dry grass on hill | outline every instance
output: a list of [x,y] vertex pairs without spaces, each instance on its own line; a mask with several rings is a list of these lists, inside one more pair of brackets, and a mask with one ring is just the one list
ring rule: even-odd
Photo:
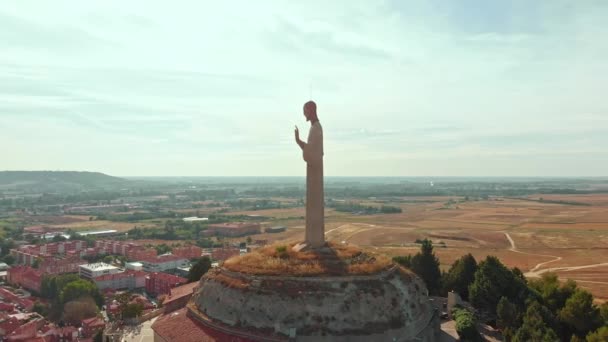
[[263,275],[304,276],[329,275],[361,275],[377,273],[387,268],[392,264],[391,259],[384,255],[363,251],[355,247],[329,243],[329,248],[319,251],[306,251],[296,252],[292,250],[293,245],[286,245],[276,244],[264,247],[247,254],[229,259],[222,265],[229,270],[248,274]]

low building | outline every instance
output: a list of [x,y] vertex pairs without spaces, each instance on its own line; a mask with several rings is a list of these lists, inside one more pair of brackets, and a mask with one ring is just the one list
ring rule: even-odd
[[115,290],[122,289],[127,289],[132,290],[138,288],[145,288],[145,281],[147,273],[142,271],[127,270],[129,271],[102,275],[92,279],[100,290],[111,289]]
[[247,235],[260,233],[261,227],[259,223],[236,222],[233,223],[210,224],[205,232],[206,234],[224,236],[231,237],[235,237]]
[[270,227],[265,229],[265,232],[268,233],[278,233],[286,231],[286,227],[284,226],[276,226],[274,227]]
[[31,297],[25,297],[16,294],[12,292],[5,288],[0,288],[0,299],[7,303],[14,304],[15,307],[20,310],[24,310],[29,311],[33,309],[34,303]]
[[85,319],[81,321],[82,331],[84,337],[92,337],[105,328],[105,323],[103,319],[99,317],[92,317],[94,318]]
[[191,259],[200,258],[202,253],[202,248],[199,247],[194,245],[188,245],[190,246],[175,247],[173,248],[171,253],[174,255],[182,257],[187,259]]
[[101,262],[96,263],[81,265],[79,267],[79,275],[83,278],[91,280],[95,278],[99,277],[103,275],[112,274],[122,272],[120,268]]
[[143,270],[147,272],[162,272],[175,269],[182,267],[189,267],[189,261],[185,258],[171,254],[167,254],[141,260],[141,262],[143,265]]
[[0,315],[0,336],[4,336],[4,339],[8,341],[23,341],[28,338],[35,337],[38,330],[44,326],[45,319],[37,313],[34,312],[30,313],[22,313],[9,315],[3,314]]
[[169,293],[166,297],[163,303],[164,313],[166,314],[180,309],[186,306],[191,297],[198,286],[198,282],[194,282],[183,285],[170,289]]
[[156,296],[164,294],[169,294],[172,288],[174,288],[187,282],[187,279],[177,276],[165,273],[161,273],[155,272],[147,275],[145,279],[145,288],[148,293]]
[[38,270],[28,266],[14,266],[7,271],[7,282],[14,285],[23,287],[23,288],[40,293],[40,290],[43,274]]
[[204,222],[209,220],[208,218],[204,217],[198,217],[194,216],[196,217],[188,217],[181,219],[185,222]]
[[41,260],[38,268],[42,273],[47,274],[53,274],[78,273],[81,265],[87,264],[88,263],[77,255],[69,255],[64,257],[48,257]]

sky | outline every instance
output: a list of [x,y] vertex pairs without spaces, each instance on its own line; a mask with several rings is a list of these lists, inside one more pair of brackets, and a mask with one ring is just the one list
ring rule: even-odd
[[307,171],[293,133],[296,124],[305,139],[309,126],[302,114],[302,104],[311,98],[316,101],[325,139],[325,176],[608,176],[608,1],[545,0],[481,1],[474,0],[382,1],[33,1],[21,0],[0,4],[0,170],[66,170],[97,171],[117,176],[303,176]]

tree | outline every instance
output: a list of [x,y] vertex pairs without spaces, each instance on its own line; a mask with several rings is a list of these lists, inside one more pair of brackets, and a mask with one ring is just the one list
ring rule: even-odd
[[559,319],[570,331],[580,337],[584,337],[591,331],[596,329],[601,326],[601,320],[600,311],[593,303],[593,296],[585,290],[577,289],[573,295],[567,300],[563,308],[559,313]]
[[140,316],[143,311],[143,304],[139,303],[130,303],[126,305],[125,305],[123,309],[122,310],[122,317],[123,319],[134,318]]
[[604,325],[607,325],[608,327],[608,302],[606,302],[602,304],[599,309],[600,311],[600,316],[604,323]]
[[441,273],[439,267],[439,261],[433,251],[433,246],[431,241],[427,239],[422,240],[421,251],[419,252],[411,258],[411,267],[412,271],[422,278],[424,281],[430,294],[438,294],[440,289]]
[[530,292],[526,285],[517,277],[494,256],[488,256],[485,260],[480,263],[474,277],[475,279],[469,288],[469,298],[471,303],[476,307],[490,313],[496,313],[497,304],[503,295],[511,302],[522,308]]
[[523,318],[523,324],[516,332],[513,338],[512,342],[525,342],[532,341],[553,342],[559,340],[554,330],[549,327],[543,320],[541,312],[541,305],[535,301],[530,305],[529,305]]
[[157,255],[160,255],[165,254],[171,252],[171,247],[164,243],[156,246],[155,245],[156,252],[157,250]]
[[45,305],[38,301],[36,301],[33,306],[32,311],[37,313],[44,317],[45,317],[48,315],[49,309],[47,305]]
[[63,236],[59,234],[55,235],[54,235],[52,239],[52,242],[57,242],[66,241],[67,239]]
[[61,291],[59,296],[60,300],[60,303],[64,303],[84,297],[89,296],[94,299],[95,303],[100,307],[103,303],[103,297],[95,284],[85,280],[79,279],[80,280],[73,281],[67,284]]
[[188,282],[192,282],[199,281],[204,274],[211,268],[211,260],[206,255],[205,257],[201,257],[191,268],[188,275]]
[[98,308],[94,300],[91,296],[84,296],[74,300],[65,303],[63,313],[63,320],[68,323],[76,324],[80,323],[84,319],[95,317],[98,313]]
[[411,259],[412,259],[411,255],[406,255],[408,256],[397,256],[393,257],[393,261],[407,268],[411,268]]
[[103,260],[104,263],[111,264],[114,262],[114,256],[110,255],[105,255],[107,256],[104,256],[102,260]]
[[587,335],[586,340],[588,342],[603,342],[608,341],[608,325],[603,327],[602,327],[595,331]]
[[506,328],[513,328],[517,326],[518,320],[518,314],[517,307],[513,304],[509,302],[507,298],[503,296],[500,300],[497,306],[497,323],[499,327],[504,330]]
[[463,299],[468,300],[469,297],[468,288],[474,280],[475,273],[477,270],[477,263],[474,257],[470,253],[463,256],[454,262],[444,277],[443,286],[446,293],[452,290],[458,293]]
[[544,303],[556,314],[563,308],[566,302],[575,292],[577,287],[576,282],[569,280],[563,285],[560,284],[557,274],[549,272],[543,274],[541,278],[532,280],[529,282],[528,286],[538,292],[541,296]]
[[455,327],[459,337],[461,341],[482,341],[481,337],[476,327],[476,321],[474,315],[469,311],[463,308],[455,308],[453,311],[453,315],[455,322]]
[[4,255],[3,261],[7,264],[9,265],[13,265],[15,262],[15,257],[9,254],[5,256]]

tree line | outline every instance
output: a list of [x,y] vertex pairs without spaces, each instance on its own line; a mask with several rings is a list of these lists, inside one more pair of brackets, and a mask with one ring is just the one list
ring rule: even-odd
[[[447,295],[448,290],[456,292],[465,300],[469,301],[477,311],[477,317],[501,330],[506,341],[520,342],[535,341],[608,341],[608,302],[598,307],[594,302],[592,294],[578,286],[572,279],[562,284],[554,273],[544,273],[541,278],[528,280],[518,268],[509,269],[496,256],[487,256],[485,260],[478,263],[471,254],[464,255],[453,263],[447,272],[440,272],[438,257],[434,254],[432,241],[425,239],[422,243],[420,252],[412,255],[394,257],[394,261],[410,269],[423,279],[431,295]],[[471,314],[459,311],[453,314],[456,319],[457,330],[463,340],[476,340],[479,333],[470,333],[475,320]]]

